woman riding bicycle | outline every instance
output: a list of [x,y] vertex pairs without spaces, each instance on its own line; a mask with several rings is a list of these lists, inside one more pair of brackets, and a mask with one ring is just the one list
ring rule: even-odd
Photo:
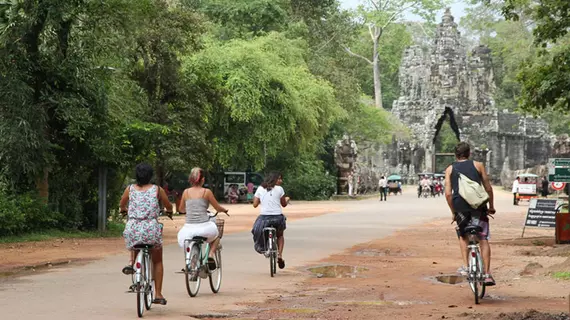
[[150,183],[153,175],[153,168],[148,164],[142,163],[136,166],[135,172],[136,184],[128,186],[125,190],[120,202],[120,206],[121,212],[128,212],[128,219],[123,234],[127,249],[131,251],[131,257],[128,265],[123,268],[122,272],[125,274],[132,274],[135,272],[133,265],[137,252],[134,248],[135,245],[146,244],[154,246],[151,252],[154,273],[153,277],[156,285],[155,290],[155,298],[153,303],[166,305],[167,301],[162,294],[163,273],[162,230],[162,226],[157,220],[161,210],[160,203],[165,207],[167,212],[172,213],[172,207],[164,190],[157,186]]
[[208,266],[210,270],[216,270],[216,265],[214,255],[219,244],[218,231],[215,222],[211,221],[207,211],[211,203],[217,212],[228,212],[228,210],[219,205],[211,190],[204,188],[205,178],[204,170],[200,168],[193,168],[190,175],[189,180],[192,186],[183,192],[178,212],[186,215],[186,220],[184,226],[178,233],[178,242],[181,248],[184,248],[185,239],[191,239],[197,236],[206,238],[211,247],[208,260]]
[[282,212],[282,207],[286,207],[290,198],[285,196],[285,190],[281,187],[282,181],[282,175],[278,172],[272,172],[267,176],[265,180],[256,191],[253,204],[255,209],[261,203],[261,211],[259,216],[255,221],[252,232],[254,235],[255,248],[258,253],[263,253],[265,245],[263,238],[263,228],[268,227],[274,227],[277,233],[278,253],[278,264],[280,269],[285,268],[285,262],[282,255],[284,246],[284,231],[286,228],[286,218]]

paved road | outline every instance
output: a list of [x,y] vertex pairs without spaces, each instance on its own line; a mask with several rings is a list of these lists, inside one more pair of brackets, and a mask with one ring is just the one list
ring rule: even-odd
[[[287,264],[286,271],[280,272],[274,280],[269,277],[267,260],[253,251],[250,232],[244,232],[225,236],[223,240],[224,277],[221,291],[217,296],[211,293],[207,282],[203,284],[198,297],[189,299],[184,284],[184,274],[175,273],[183,267],[182,250],[175,245],[165,247],[165,277],[164,294],[168,301],[168,306],[156,306],[149,312],[145,313],[145,318],[187,319],[192,315],[240,309],[239,302],[265,299],[268,295],[277,293],[276,288],[294,290],[297,283],[306,276],[301,267],[358,244],[386,236],[399,229],[435,218],[447,217],[449,214],[443,198],[429,199],[417,199],[410,191],[405,196],[389,197],[389,202],[379,202],[375,199],[350,202],[338,202],[339,206],[345,207],[342,213],[334,213],[289,223],[286,235],[285,257]],[[47,273],[0,282],[0,310],[2,319],[136,319],[136,295],[125,293],[131,279],[119,273],[127,259],[126,254],[114,256],[85,265],[71,268],[57,268]]]

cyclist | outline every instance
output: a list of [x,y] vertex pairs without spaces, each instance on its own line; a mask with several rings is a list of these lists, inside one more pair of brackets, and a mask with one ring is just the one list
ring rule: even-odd
[[255,209],[261,204],[260,214],[255,222],[252,230],[255,246],[255,250],[259,253],[264,253],[265,247],[263,229],[267,227],[271,227],[276,228],[278,248],[278,264],[280,269],[285,268],[285,262],[283,258],[284,238],[284,231],[286,228],[286,218],[282,212],[282,207],[286,207],[291,198],[285,196],[285,190],[281,187],[282,181],[282,175],[278,172],[271,172],[255,193],[253,205]]
[[186,219],[183,228],[179,231],[177,236],[180,247],[184,249],[184,243],[186,239],[191,239],[196,236],[203,237],[207,239],[206,241],[211,244],[211,249],[209,253],[208,266],[211,271],[217,268],[214,256],[219,243],[219,233],[215,222],[211,221],[207,211],[211,204],[217,212],[228,212],[228,210],[221,206],[215,198],[211,190],[203,187],[205,180],[205,174],[203,169],[199,168],[193,168],[189,177],[189,181],[192,186],[183,192],[180,204],[179,212],[186,215]]
[[[482,254],[484,262],[485,273],[485,284],[489,286],[496,285],[490,271],[491,251],[489,243],[489,215],[495,214],[493,191],[490,182],[483,164],[477,161],[469,160],[470,154],[470,145],[464,142],[460,142],[455,148],[456,161],[446,169],[445,178],[445,185],[449,187],[445,189],[445,194],[448,205],[452,213],[452,220],[457,223],[456,231],[459,239],[461,253],[466,266],[468,263],[468,242],[465,231],[466,226],[480,226],[483,230],[479,235]],[[489,197],[487,209],[487,203],[483,203],[479,208],[473,209],[465,199],[463,199],[459,193],[459,175],[460,173],[475,182],[482,184]],[[467,274],[467,268],[463,265],[458,271],[462,274]]]
[[157,220],[161,210],[160,205],[161,203],[165,208],[170,217],[172,213],[172,206],[168,199],[166,193],[162,188],[150,183],[153,175],[153,168],[148,164],[142,163],[136,166],[135,172],[136,184],[128,186],[123,193],[120,203],[121,212],[128,212],[128,220],[123,235],[125,239],[126,246],[131,252],[129,264],[122,269],[123,274],[132,274],[135,272],[133,265],[137,252],[133,247],[138,244],[149,244],[154,246],[151,251],[151,255],[153,263],[153,277],[155,281],[155,299],[152,303],[166,305],[167,301],[162,294],[163,273],[162,226]]

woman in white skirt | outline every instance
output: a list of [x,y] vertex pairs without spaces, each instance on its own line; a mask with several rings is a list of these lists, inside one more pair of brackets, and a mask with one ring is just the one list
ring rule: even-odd
[[222,207],[215,198],[211,190],[204,188],[205,178],[204,170],[200,168],[194,168],[191,172],[189,180],[192,186],[183,192],[178,212],[182,214],[186,214],[186,219],[184,227],[178,232],[178,242],[181,248],[184,248],[184,243],[186,239],[191,239],[196,236],[204,237],[211,246],[209,254],[208,265],[211,270],[216,270],[216,264],[213,257],[219,243],[218,236],[218,230],[215,222],[211,221],[207,212],[210,204],[219,212],[228,212],[228,210]]

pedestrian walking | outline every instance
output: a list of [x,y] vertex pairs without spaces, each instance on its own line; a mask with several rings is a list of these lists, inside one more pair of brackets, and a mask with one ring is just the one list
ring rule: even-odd
[[380,197],[380,201],[387,201],[387,181],[385,177],[383,175],[379,181]]

